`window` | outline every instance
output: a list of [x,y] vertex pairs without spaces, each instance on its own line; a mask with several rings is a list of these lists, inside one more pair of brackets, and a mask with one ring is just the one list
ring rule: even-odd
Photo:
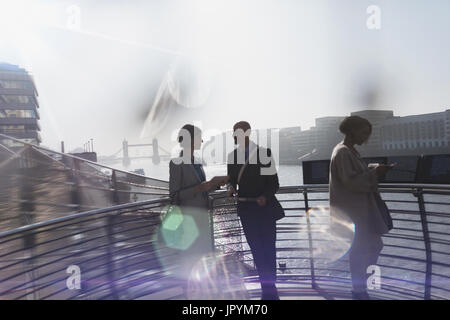
[[2,95],[3,100],[7,103],[12,104],[23,104],[30,103],[30,99],[29,96],[22,96],[6,95]]
[[415,136],[416,140],[419,140],[420,138],[420,127],[418,122],[416,122],[415,125]]
[[[428,135],[428,139],[432,139],[433,137],[433,123],[430,119],[427,123]],[[431,142],[430,145],[431,147]]]
[[434,120],[433,123],[434,138],[437,139],[439,136],[439,124],[438,120]]
[[0,129],[19,129],[24,130],[25,128],[25,126],[23,125],[0,125]]
[[6,128],[0,127],[0,133],[8,134],[23,133],[28,132],[23,128]]
[[403,125],[402,123],[402,138],[403,140],[407,140],[408,136],[408,126],[405,122]]
[[32,110],[10,110],[6,109],[4,110],[5,112],[7,117],[27,118],[36,118],[36,115],[34,111]]
[[0,86],[1,88],[16,89],[31,89],[32,87],[31,83],[28,81],[9,80],[0,80]]

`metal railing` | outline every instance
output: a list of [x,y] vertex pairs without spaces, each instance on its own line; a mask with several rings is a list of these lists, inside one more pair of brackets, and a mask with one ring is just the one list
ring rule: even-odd
[[[450,185],[416,185],[382,184],[380,190],[391,212],[394,223],[394,229],[383,237],[384,247],[378,262],[381,272],[382,284],[381,289],[372,291],[375,296],[384,299],[394,298],[399,299],[450,299],[450,233],[448,229],[450,222]],[[332,244],[328,233],[329,229],[323,228],[324,216],[329,218],[328,203],[328,185],[282,187],[277,196],[285,209],[286,217],[277,222],[277,241],[278,283],[286,285],[286,293],[299,296],[309,294],[308,288],[320,292],[322,288],[326,292],[337,288],[350,293],[351,285],[347,253],[351,245],[336,259],[327,258],[327,247]],[[215,237],[216,246],[222,250],[238,253],[244,262],[253,266],[252,257],[235,212],[235,207],[224,201],[224,194],[216,196],[214,201]],[[304,293],[290,289],[298,287],[299,280],[304,287]],[[258,277],[252,277],[251,281],[256,282]],[[253,293],[258,296],[257,290]]]
[[119,204],[159,198],[168,195],[168,182],[143,176],[96,163],[70,154],[57,152],[41,147],[26,143],[12,137],[0,134],[0,146],[2,140],[10,140],[19,146],[14,148],[6,146],[0,147],[0,209],[0,231],[10,229],[37,222],[46,221],[60,216],[93,209],[108,207]]
[[[137,298],[141,295],[151,294],[159,284],[153,280],[164,278],[166,270],[161,268],[157,254],[164,254],[164,250],[155,251],[152,238],[157,231],[160,221],[160,216],[167,199],[159,199],[120,205],[109,208],[93,210],[26,226],[13,230],[0,233],[0,296],[4,299],[120,299]],[[76,281],[74,290],[70,290],[70,274],[67,273],[71,265],[82,270],[82,281],[78,291]],[[144,292],[137,287],[144,284]],[[141,275],[138,281],[132,278]]]
[[[34,224],[0,233],[0,297],[6,299],[140,299],[183,298],[183,293],[161,294],[171,288],[178,288],[180,284],[173,280],[168,272],[174,265],[161,263],[171,259],[173,252],[157,245],[157,237],[168,198],[159,198],[73,214]],[[381,289],[372,291],[376,298],[383,299],[450,299],[450,234],[447,229],[450,224],[450,186],[408,185],[380,185],[380,190],[390,209],[394,222],[394,229],[382,239],[385,245],[378,262],[381,272],[382,282]],[[332,261],[316,255],[318,249],[326,248],[327,243],[326,234],[319,227],[324,223],[313,214],[319,212],[327,215],[328,185],[281,187],[277,196],[286,211],[286,217],[277,223],[278,284],[281,296],[290,295],[298,297],[314,294],[328,298],[332,295],[349,298],[350,278],[346,255]],[[226,200],[223,192],[214,192],[211,204],[210,216],[216,251],[226,255],[232,255],[248,267],[245,279],[249,288],[250,297],[258,297],[258,286],[252,286],[256,281],[252,258],[236,213],[235,204]],[[78,266],[82,272],[80,289],[69,289],[71,276],[67,271],[68,266]]]

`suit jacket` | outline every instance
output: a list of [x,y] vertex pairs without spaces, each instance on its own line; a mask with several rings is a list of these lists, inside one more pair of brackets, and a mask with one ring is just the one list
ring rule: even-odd
[[279,182],[273,158],[271,154],[271,150],[261,147],[250,141],[249,148],[249,163],[244,170],[239,182],[239,186],[237,189],[239,173],[245,161],[243,150],[240,146],[228,155],[227,173],[230,178],[230,183],[238,192],[238,197],[244,197],[255,198],[264,195],[267,201],[266,206],[262,207],[255,202],[239,202],[237,207],[239,216],[246,213],[257,213],[263,215],[268,218],[272,218],[278,220],[285,216],[283,209],[275,195],[279,188]]
[[169,164],[169,194],[175,204],[182,206],[195,207],[208,208],[208,194],[205,192],[195,192],[194,190],[195,186],[201,183],[202,181],[192,164],[187,164],[183,163],[180,156],[180,158],[172,159]]

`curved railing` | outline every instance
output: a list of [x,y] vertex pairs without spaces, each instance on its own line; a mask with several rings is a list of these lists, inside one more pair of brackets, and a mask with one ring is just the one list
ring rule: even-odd
[[[161,263],[170,260],[174,252],[156,244],[158,232],[169,198],[159,198],[73,214],[0,233],[0,298],[7,299],[158,299],[184,298],[183,290],[178,290],[181,285],[170,276],[170,270],[174,265]],[[450,299],[450,234],[447,230],[450,223],[450,186],[412,185],[380,185],[380,190],[390,209],[394,222],[394,229],[382,239],[385,244],[378,263],[381,270],[381,288],[370,291],[371,296],[381,299]],[[277,223],[278,286],[281,296],[293,296],[299,298],[306,296],[329,299],[349,298],[350,280],[346,255],[334,261],[316,255],[318,249],[326,250],[326,233],[320,232],[323,222],[314,213],[327,214],[328,185],[282,187],[277,196],[286,211],[286,217]],[[227,269],[231,273],[244,277],[249,297],[259,297],[259,288],[253,268],[253,262],[235,210],[235,204],[226,200],[224,192],[212,193],[210,216],[216,251],[222,255],[231,256],[245,266],[244,270]],[[79,290],[76,283],[77,270],[81,271]]]
[[[127,298],[130,285],[137,289],[138,283],[133,282],[133,268],[137,267],[146,274],[141,276],[139,282],[151,283],[152,279],[163,277],[165,271],[160,268],[156,254],[152,247],[152,238],[159,226],[161,210],[168,200],[164,198],[126,204],[74,214],[0,233],[0,297],[7,299],[110,299]],[[68,271],[82,269],[82,282],[78,291],[76,280],[74,284],[75,288],[70,288]],[[132,298],[139,298],[135,294]]]
[[[382,184],[379,189],[391,212],[394,223],[394,229],[383,237],[384,247],[378,262],[381,272],[382,285],[380,290],[374,290],[370,293],[381,299],[391,298],[398,299],[450,299],[450,234],[447,229],[450,224],[450,185],[412,185]],[[328,185],[282,187],[277,196],[286,211],[286,217],[277,223],[277,240],[278,282],[286,284],[284,293],[299,296],[311,294],[310,288],[328,299],[330,291],[350,292],[351,287],[347,255],[337,259],[323,259],[323,255],[329,254],[324,246],[329,245],[331,240],[326,233],[327,229],[317,225],[324,221],[316,212],[329,217],[328,208]],[[249,249],[238,225],[238,218],[233,214],[234,208],[225,209],[231,205],[221,201],[224,195],[217,197],[215,207],[222,210],[216,210],[215,219],[226,221],[232,226],[224,229],[215,229],[216,243],[222,249],[240,253],[246,263],[253,265]],[[315,257],[315,253],[322,250],[322,257]],[[255,276],[251,281],[257,281]]]
[[[46,221],[77,212],[109,207],[119,204],[154,199],[168,195],[168,182],[113,168],[66,153],[61,153],[41,147],[26,143],[14,138],[0,134],[0,232],[29,224]],[[21,147],[14,150],[1,144],[2,139],[10,140]]]

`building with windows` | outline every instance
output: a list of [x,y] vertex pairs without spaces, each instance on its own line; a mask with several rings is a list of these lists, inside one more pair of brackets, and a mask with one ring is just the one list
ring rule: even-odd
[[338,142],[342,140],[343,136],[338,129],[339,124],[345,117],[323,117],[315,119],[315,126],[303,131],[298,127],[280,129],[280,164],[300,164],[301,160],[299,159],[313,159],[326,158],[331,152],[333,148]]
[[298,157],[300,150],[302,147],[301,142],[297,138],[301,133],[301,127],[289,127],[287,128],[283,128],[279,130],[279,150],[280,160],[284,164],[298,164]]
[[[367,143],[362,147],[357,147],[363,157],[374,157],[392,155],[415,155],[446,154],[450,153],[450,109],[442,112],[400,117],[394,116],[393,111],[385,110],[364,110],[351,113],[352,116],[360,116],[370,121],[372,125],[372,133]],[[292,128],[280,129],[280,163],[285,164],[301,163],[300,161],[329,159],[335,145],[343,140],[344,136],[339,131],[339,124],[346,117],[325,117],[316,119],[315,126],[302,132],[298,126],[296,130]]]
[[364,147],[364,151],[361,153],[368,153],[376,155],[380,154],[383,149],[382,147],[384,139],[382,134],[384,125],[386,121],[390,121],[394,118],[393,111],[381,110],[362,110],[364,111],[352,112],[350,116],[358,116],[367,119],[372,125],[372,133],[367,143]]
[[[39,106],[37,98],[38,94],[32,76],[24,69],[18,66],[5,63],[0,63],[0,133],[16,138],[29,143],[39,145],[41,141],[39,121],[40,118],[38,110]],[[10,139],[5,139],[1,138],[0,143],[12,148],[21,147],[21,144]]]
[[450,149],[450,109],[442,112],[400,117],[394,117],[383,122],[381,129],[381,145],[382,149],[391,152],[411,150],[418,151],[421,153],[429,153],[426,151],[440,151],[449,153]]
[[327,117],[317,118],[315,121],[315,126],[310,129],[311,133],[310,143],[313,143],[308,148],[313,151],[314,157],[319,158],[326,158],[332,151],[336,144],[342,141],[343,137],[338,128],[344,117],[336,117]]
[[[372,125],[372,133],[367,143],[362,146],[356,146],[362,157],[375,157],[444,154],[450,154],[450,109],[442,112],[401,117],[394,115],[393,111],[387,110],[364,110],[351,113],[352,116],[359,116],[369,120]],[[334,147],[345,138],[339,130],[339,125],[346,116],[317,117],[314,126],[307,130],[301,130],[300,126],[275,129],[252,129],[252,140],[264,146],[270,146],[274,153],[279,152],[277,159],[279,164],[298,165],[303,161],[320,160],[330,159]],[[211,138],[214,139],[205,143],[208,147],[203,154],[209,163],[226,163],[226,153],[234,148],[231,130]],[[217,140],[220,148],[220,157],[210,157],[212,148]],[[278,142],[273,140],[278,138]]]

